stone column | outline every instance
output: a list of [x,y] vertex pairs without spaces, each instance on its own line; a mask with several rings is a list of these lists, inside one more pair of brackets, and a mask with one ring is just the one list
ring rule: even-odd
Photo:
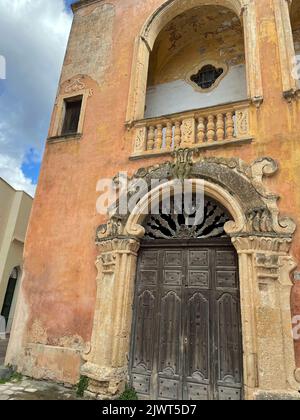
[[249,399],[298,397],[298,391],[300,387],[295,378],[295,364],[294,345],[292,335],[291,309],[290,300],[292,284],[290,275],[296,265],[293,259],[288,253],[291,242],[290,238],[285,238],[277,236],[272,237],[254,236],[232,238],[233,243],[239,253],[242,321],[243,329],[245,397]]
[[257,358],[256,325],[255,318],[255,301],[254,297],[255,289],[255,277],[253,271],[253,255],[247,251],[247,240],[244,238],[235,238],[234,244],[238,251],[239,257],[240,291],[242,324],[244,371],[244,394],[245,399],[252,399],[254,392],[258,385]]
[[96,264],[98,270],[97,283],[97,294],[90,354],[85,356],[86,362],[81,369],[81,374],[89,378],[89,385],[88,390],[101,398],[112,398],[122,392],[126,383],[128,367],[128,358],[130,342],[130,334],[132,318],[132,307],[134,291],[134,282],[138,252],[140,244],[136,239],[123,238],[109,238],[98,242],[100,253],[97,259]]
[[260,57],[259,44],[257,35],[258,31],[257,24],[256,5],[254,0],[248,0],[247,3],[243,9],[243,20],[245,44],[246,56],[247,73],[248,89],[248,95],[256,105],[256,106],[260,106],[263,100],[263,90]]

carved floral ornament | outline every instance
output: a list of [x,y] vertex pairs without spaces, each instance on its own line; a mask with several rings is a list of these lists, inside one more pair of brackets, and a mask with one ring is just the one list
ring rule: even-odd
[[[247,236],[258,236],[277,239],[277,242],[271,241],[277,246],[289,247],[294,233],[296,229],[296,225],[292,219],[280,216],[277,204],[279,197],[266,189],[263,181],[263,177],[274,175],[278,169],[277,163],[272,158],[261,158],[249,165],[237,158],[205,158],[194,161],[193,152],[181,148],[175,154],[175,160],[146,168],[140,168],[128,181],[128,199],[137,192],[136,182],[141,178],[146,181],[150,188],[151,181],[165,179],[170,180],[179,179],[204,180],[209,185],[216,185],[217,188],[225,191],[229,200],[234,200],[239,206],[241,215],[240,220],[229,221],[225,225],[225,232],[232,237]],[[107,223],[98,227],[96,239],[97,243],[110,238],[127,237],[138,239],[144,236],[145,230],[141,225],[135,234],[128,226],[128,220],[134,216],[128,214],[126,216],[118,214],[118,208]],[[277,244],[279,238],[284,245]],[[143,224],[142,217],[137,222]]]
[[[67,81],[67,83],[63,90],[64,94],[72,94],[74,93],[83,91],[87,89],[86,84],[84,80],[84,76],[80,76],[73,79]],[[88,96],[92,96],[93,94],[93,89],[89,89],[88,92]]]

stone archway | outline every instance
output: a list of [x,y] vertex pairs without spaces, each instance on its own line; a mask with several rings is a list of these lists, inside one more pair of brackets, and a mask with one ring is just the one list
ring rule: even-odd
[[[169,162],[146,169],[142,168],[129,180],[129,195],[137,188],[137,181],[142,178],[150,185],[153,179],[167,179],[165,186],[173,180],[182,178],[189,179],[194,186],[201,180],[206,195],[213,198],[225,207],[234,219],[225,225],[225,229],[237,251],[239,258],[242,322],[244,357],[244,393],[246,399],[276,397],[280,398],[281,394],[295,395],[299,387],[295,379],[295,363],[293,341],[291,334],[291,318],[290,295],[292,285],[290,274],[297,265],[289,252],[296,226],[291,219],[280,217],[277,205],[278,197],[266,189],[262,177],[274,174],[278,169],[275,162],[268,158],[259,159],[249,166],[239,159],[210,158],[193,161],[190,155],[178,150],[175,163]],[[86,362],[80,372],[90,378],[89,390],[105,398],[116,396],[123,388],[127,378],[129,344],[131,329],[133,296],[137,257],[141,239],[145,232],[142,223],[144,216],[143,209],[160,191],[151,190],[144,194],[133,213],[122,217],[117,211],[111,218],[107,225],[100,226],[97,232],[97,245],[100,253],[96,263],[98,270],[97,282],[98,286],[93,333],[90,352],[84,355]]]
[[259,107],[263,100],[263,93],[259,51],[256,27],[257,27],[255,6],[254,2],[250,0],[191,0],[187,1],[177,0],[167,0],[147,19],[139,35],[136,39],[131,74],[131,79],[129,97],[126,119],[128,126],[134,121],[144,118],[145,99],[147,84],[149,60],[150,54],[153,49],[156,38],[165,25],[178,15],[190,9],[204,5],[210,5],[226,7],[234,12],[242,20],[244,29],[248,91],[248,97]]

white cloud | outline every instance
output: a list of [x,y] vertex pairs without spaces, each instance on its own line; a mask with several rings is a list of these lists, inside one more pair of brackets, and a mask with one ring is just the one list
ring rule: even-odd
[[19,162],[18,159],[15,159],[6,155],[0,155],[0,171],[1,177],[10,183],[15,189],[19,190],[23,190],[32,196],[34,196],[36,186],[32,182],[28,177],[27,179],[19,166]]
[[6,80],[1,80],[0,91],[0,175],[16,188],[25,190],[32,194],[35,188],[30,179],[25,176],[22,171],[22,164],[29,149],[33,149],[41,156],[45,139],[46,138],[52,109],[72,18],[71,14],[66,11],[63,0],[0,0],[0,55],[6,58]]

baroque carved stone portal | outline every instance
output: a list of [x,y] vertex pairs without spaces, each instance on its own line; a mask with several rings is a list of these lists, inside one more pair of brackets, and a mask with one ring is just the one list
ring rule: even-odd
[[[294,350],[291,332],[291,318],[290,295],[292,284],[290,275],[296,267],[296,263],[289,253],[296,226],[292,220],[286,217],[281,217],[277,206],[278,196],[268,190],[264,184],[264,177],[274,175],[278,169],[276,162],[269,158],[262,158],[249,165],[239,159],[227,159],[219,158],[197,159],[188,151],[180,150],[175,153],[175,160],[146,168],[140,168],[128,181],[128,199],[137,192],[139,179],[144,179],[149,187],[131,214],[121,215],[118,211],[118,206],[106,225],[102,225],[97,229],[96,242],[99,252],[96,264],[98,269],[97,286],[97,295],[91,349],[90,353],[84,355],[86,362],[82,368],[82,374],[90,378],[89,390],[103,398],[114,398],[122,391],[127,379],[127,370],[130,341],[135,274],[140,240],[145,234],[145,207],[153,200],[160,196],[162,189],[171,186],[175,179],[189,179],[192,185],[199,183],[204,186],[205,195],[220,203],[233,218],[225,224],[225,232],[230,236],[239,256],[244,360],[244,394],[247,399],[274,397],[288,394],[296,397],[299,386],[296,381]],[[153,179],[166,180],[164,184],[151,191],[150,186]]]

